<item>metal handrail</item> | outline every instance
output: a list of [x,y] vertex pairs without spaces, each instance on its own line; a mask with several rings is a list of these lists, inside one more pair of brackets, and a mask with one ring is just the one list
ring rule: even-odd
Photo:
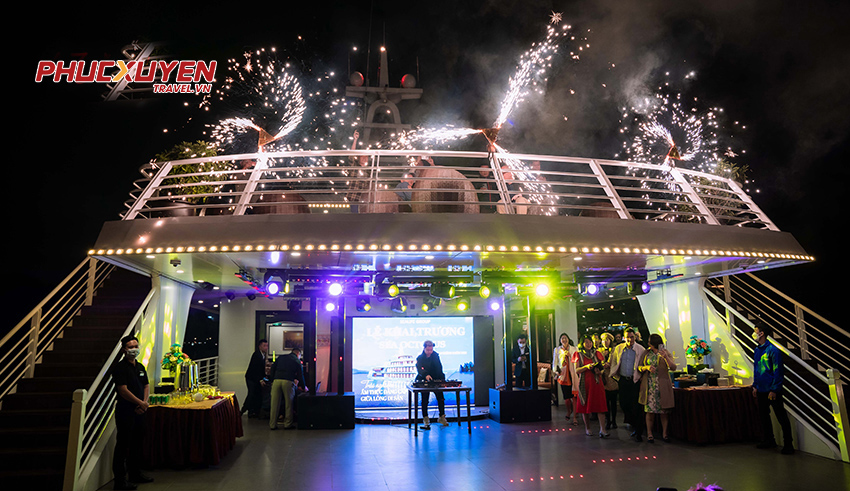
[[[850,461],[850,452],[844,429],[847,421],[847,409],[844,403],[839,370],[829,369],[826,376],[810,363],[795,354],[773,338],[767,339],[782,352],[784,356],[792,360],[825,386],[826,390],[816,387],[786,364],[788,388],[786,401],[789,413],[814,434],[838,456],[845,462]],[[741,339],[748,339],[749,335],[736,322],[732,322],[730,315],[753,330],[755,324],[711,291],[708,286],[703,286],[703,293],[726,311],[728,327],[734,338],[736,331],[741,334]],[[820,410],[813,408],[803,397],[808,397]],[[808,388],[803,387],[789,377],[803,382]],[[725,286],[730,287],[731,281],[724,277]],[[821,412],[831,415],[831,419],[824,416]],[[732,292],[727,290],[727,296],[731,296]],[[779,292],[774,288],[770,287],[772,291]],[[782,296],[792,301],[789,296]],[[745,343],[741,344],[751,350]],[[798,341],[798,346],[804,343]]]
[[[828,383],[828,379],[822,374],[814,368],[811,367],[809,363],[796,356],[794,353],[789,351],[783,346],[772,338],[769,339],[771,343],[783,352],[783,354],[791,358],[804,367],[813,375],[825,383]],[[702,290],[711,298],[717,302],[738,319],[746,324],[753,329],[755,328],[755,324],[729,305],[723,300],[707,289]],[[744,333],[736,325],[735,328]]]
[[[730,289],[734,280],[736,300],[746,304],[757,316],[779,322],[775,327],[780,328],[785,340],[799,349],[804,359],[811,358],[826,367],[830,366],[838,369],[843,373],[850,373],[850,352],[847,348],[850,344],[850,333],[768,284],[753,274],[748,273],[746,277],[753,280],[773,294],[773,298],[758,290],[756,286],[736,277],[729,279]],[[808,320],[812,319],[822,322],[821,328]]]
[[155,294],[157,289],[152,288],[121,335],[93,381],[87,389],[81,389],[75,392],[81,394],[73,399],[82,406],[77,410],[72,410],[72,415],[78,415],[79,420],[71,420],[69,435],[69,453],[66,460],[65,483],[76,483],[79,478],[79,470],[87,466],[92,448],[102,436],[102,432],[114,414],[114,404],[117,397],[114,390],[114,385],[108,376],[114,363],[118,359],[122,346],[121,339],[136,330],[142,320],[144,314]]
[[[351,203],[376,205],[435,204],[431,200],[405,201],[392,195],[402,173],[415,169],[405,164],[412,156],[425,155],[452,161],[435,167],[452,173],[450,177],[411,176],[414,190],[453,193],[460,199],[443,203],[492,207],[495,203],[459,195],[464,192],[501,198],[499,213],[516,214],[526,207],[536,214],[582,214],[586,210],[607,211],[622,219],[642,219],[694,221],[715,225],[752,226],[778,230],[736,183],[730,179],[697,171],[642,163],[548,155],[522,154],[492,154],[481,152],[403,150],[325,150],[321,151],[294,151],[212,156],[144,165],[141,171],[144,178],[134,182],[123,219],[151,218],[174,212],[174,204],[187,211],[202,214],[209,209],[239,215],[252,208],[280,205],[294,206],[328,202],[347,202],[347,195],[356,195]],[[271,193],[268,189],[259,189],[258,184],[273,184],[284,188],[276,191],[298,194],[298,200],[281,202],[258,202],[260,196]],[[191,167],[210,162],[231,162],[231,168],[212,170]],[[259,162],[253,169],[237,169],[235,163],[246,160]],[[543,162],[553,170],[532,170],[527,164],[533,161]],[[355,166],[346,158],[369,157],[367,166]],[[310,159],[322,165],[283,165],[300,163],[296,159]],[[357,213],[386,210],[360,206]],[[505,180],[502,166],[513,174],[514,179]],[[175,173],[174,168],[179,166],[192,172]],[[522,195],[529,203],[512,203]],[[486,165],[487,176],[477,174]]]
[[0,376],[4,376],[0,382],[0,402],[15,387],[21,378],[32,376],[38,360],[83,306],[90,305],[95,292],[115,266],[92,258],[87,258],[74,268],[70,274],[42,300],[0,340]]
[[798,302],[751,273],[747,273],[748,277],[756,281],[776,294],[795,305],[800,307],[803,311],[819,320],[838,332],[842,334],[850,340],[850,332],[847,331],[813,311],[804,305]]

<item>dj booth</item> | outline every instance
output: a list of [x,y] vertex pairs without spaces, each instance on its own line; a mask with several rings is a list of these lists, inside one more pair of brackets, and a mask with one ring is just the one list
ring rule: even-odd
[[414,427],[414,435],[418,436],[418,426],[417,422],[419,418],[420,394],[427,392],[441,393],[450,392],[455,392],[456,396],[458,426],[462,426],[460,396],[461,392],[465,393],[466,399],[466,417],[468,428],[468,432],[471,436],[471,416],[470,393],[473,388],[460,386],[460,382],[448,380],[450,381],[439,381],[415,382],[408,387],[408,429],[412,423]]

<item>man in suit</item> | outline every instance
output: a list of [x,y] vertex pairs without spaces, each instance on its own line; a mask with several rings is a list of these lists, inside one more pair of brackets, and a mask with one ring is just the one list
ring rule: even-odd
[[257,348],[251,357],[245,376],[248,393],[241,413],[248,412],[248,418],[254,418],[258,417],[262,402],[262,389],[266,386],[265,377],[265,370],[268,347],[268,340],[262,339],[257,343]]
[[518,336],[512,351],[512,359],[515,364],[514,373],[517,388],[522,387],[531,387],[530,372],[531,374],[528,340],[528,336],[523,333]]
[[639,361],[645,350],[642,346],[636,343],[637,336],[633,328],[627,328],[625,332],[625,342],[620,344],[615,347],[610,359],[610,375],[619,382],[619,401],[624,413],[625,423],[631,425],[633,431],[631,435],[637,442],[641,442],[645,424],[645,418],[643,408],[638,402],[640,391],[640,373],[637,369]]

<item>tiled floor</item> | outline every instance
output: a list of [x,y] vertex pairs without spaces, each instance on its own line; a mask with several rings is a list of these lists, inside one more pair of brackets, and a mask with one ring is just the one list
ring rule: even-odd
[[698,482],[717,483],[727,490],[845,490],[850,482],[850,465],[801,453],[787,457],[776,451],[756,450],[752,444],[732,444],[700,447],[682,442],[636,443],[628,439],[628,431],[621,428],[605,440],[584,435],[583,427],[570,427],[564,423],[563,409],[553,409],[553,422],[502,425],[486,419],[473,422],[473,435],[468,435],[466,425],[443,428],[437,425],[415,438],[406,425],[359,425],[353,430],[313,431],[269,431],[266,421],[243,419],[245,434],[217,468],[198,470],[157,470],[149,472],[156,481],[139,487],[144,491],[171,490],[309,490],[492,490],[509,489],[654,490],[660,486],[684,490]]

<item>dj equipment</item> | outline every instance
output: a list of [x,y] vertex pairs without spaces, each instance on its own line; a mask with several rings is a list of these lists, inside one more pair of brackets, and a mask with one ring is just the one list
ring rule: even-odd
[[458,387],[462,387],[462,382],[458,380],[433,380],[429,381],[416,381],[411,384],[411,387],[416,388],[437,388]]

